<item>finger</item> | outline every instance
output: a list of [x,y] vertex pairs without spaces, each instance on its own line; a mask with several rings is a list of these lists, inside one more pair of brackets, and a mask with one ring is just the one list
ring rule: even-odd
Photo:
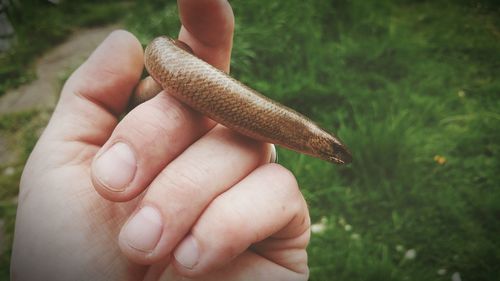
[[269,260],[262,258],[262,256],[250,251],[246,251],[233,260],[226,266],[197,278],[187,278],[179,273],[176,269],[174,265],[171,265],[164,270],[159,278],[154,280],[171,281],[217,281],[221,280],[242,281],[248,280],[271,281],[304,281],[308,280],[309,273],[307,269],[302,272],[296,272],[281,266]]
[[178,4],[182,27],[179,35],[179,39],[191,47],[196,55],[210,64],[226,72],[229,72],[229,68],[234,26],[234,16],[230,4],[225,0],[179,0]]
[[181,103],[170,95],[166,94],[161,94],[137,107],[128,114],[124,118],[118,125],[109,139],[96,155],[92,163],[91,176],[95,189],[105,198],[112,201],[127,201],[133,199],[146,188],[162,169],[185,149],[210,129],[213,125],[209,120]]
[[205,208],[215,197],[235,184],[259,165],[269,160],[271,153],[270,146],[242,136],[222,126],[217,126],[203,137],[196,142],[174,160],[156,177],[149,187],[142,201],[139,209],[122,229],[119,239],[122,250],[128,257],[140,263],[153,263],[168,255],[177,244],[186,234]]
[[133,35],[125,31],[120,30],[110,34],[92,54],[70,77],[63,88],[61,98],[55,110],[51,127],[58,137],[64,139],[102,145],[110,135],[117,121],[117,117],[125,110],[129,97],[141,74],[143,67],[143,53],[141,45]]
[[213,200],[193,227],[190,234],[181,242],[174,252],[176,270],[189,277],[200,276],[229,263],[255,243],[266,240],[265,245],[257,248],[257,252],[269,260],[293,271],[302,272],[306,271],[305,261],[307,257],[305,249],[309,238],[309,218],[306,204],[298,188],[296,181],[292,174],[281,166],[276,164],[268,164],[257,169],[243,180],[230,189]]
[[[230,59],[234,26],[234,17],[229,3],[225,0],[180,0],[178,3],[182,25],[179,36],[178,46],[197,56],[216,67],[228,73],[229,71]],[[146,77],[138,86],[131,102],[132,107],[151,98],[160,92],[161,86],[150,77]]]

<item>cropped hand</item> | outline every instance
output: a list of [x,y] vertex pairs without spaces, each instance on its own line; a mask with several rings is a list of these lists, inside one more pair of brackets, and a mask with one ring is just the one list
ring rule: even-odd
[[[309,217],[306,204],[291,173],[280,165],[268,163],[272,152],[271,146],[242,136],[202,116],[164,92],[128,112],[122,120],[118,118],[125,113],[130,96],[138,82],[143,69],[143,50],[137,39],[127,31],[115,31],[108,37],[66,82],[53,116],[31,155],[22,176],[11,269],[13,280],[189,280],[267,280],[307,280],[308,272],[306,247],[309,240]],[[225,71],[229,71],[229,65],[234,23],[231,7],[223,0],[181,0],[179,4],[182,26],[179,39],[191,46],[197,56]]]

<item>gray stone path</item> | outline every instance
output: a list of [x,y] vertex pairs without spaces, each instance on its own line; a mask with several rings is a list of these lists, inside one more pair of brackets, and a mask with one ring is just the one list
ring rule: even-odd
[[33,109],[44,109],[51,108],[55,105],[62,81],[68,73],[82,63],[96,47],[110,32],[120,27],[117,25],[110,25],[112,26],[99,27],[81,30],[72,35],[67,41],[56,47],[38,59],[36,63],[36,80],[9,91],[0,98],[0,114],[9,113]]
[[[55,106],[63,80],[68,75],[82,63],[108,34],[114,30],[120,28],[119,24],[80,30],[76,32],[63,43],[55,47],[39,58],[35,63],[37,79],[15,89],[8,90],[4,95],[0,97],[0,115],[35,109],[50,110]],[[9,136],[0,135],[0,165],[9,165],[17,161],[17,156],[14,149],[9,146]]]

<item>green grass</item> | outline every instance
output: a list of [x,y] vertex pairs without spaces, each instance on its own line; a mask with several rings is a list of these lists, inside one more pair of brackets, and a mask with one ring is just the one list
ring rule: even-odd
[[0,163],[0,218],[3,222],[3,236],[1,248],[4,250],[0,258],[0,280],[9,280],[9,269],[11,250],[11,245],[13,236],[17,203],[17,198],[19,183],[24,164],[28,157],[50,116],[50,112],[38,111],[33,110],[24,112],[0,115],[0,137],[5,138],[8,148],[13,154],[17,156],[17,160],[12,163]]
[[[280,162],[294,172],[308,201],[313,222],[318,222],[323,216],[328,220],[325,232],[313,235],[309,249],[312,280],[450,280],[453,273],[458,271],[463,280],[496,280],[500,274],[500,110],[500,7],[493,1],[299,1],[231,1],[236,17],[236,29],[231,74],[258,90],[304,113],[341,137],[353,152],[354,162],[348,166],[334,166],[322,161],[280,149]],[[156,1],[139,5],[124,20],[144,44],[161,33],[175,36],[179,25],[175,5]],[[15,174],[6,186],[10,190],[2,195],[1,202],[8,201],[17,188]],[[14,213],[13,206],[4,207],[0,207],[9,226]],[[11,132],[7,123],[3,118],[0,123],[0,132]],[[27,136],[24,152],[30,150],[33,136]],[[404,258],[409,249],[417,251],[414,259]],[[14,117],[20,125],[29,116]],[[446,161],[441,164],[434,159],[437,155]],[[438,275],[439,269],[446,269],[446,273]]]

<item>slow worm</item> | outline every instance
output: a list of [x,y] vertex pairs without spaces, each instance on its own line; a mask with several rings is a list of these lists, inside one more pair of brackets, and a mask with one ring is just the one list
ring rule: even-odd
[[[154,80],[146,79],[141,82],[136,91],[133,103],[137,104],[155,95],[164,89],[184,103],[219,123],[244,135],[265,142],[277,144],[295,151],[335,163],[342,164],[351,162],[352,157],[345,145],[336,137],[322,129],[309,119],[299,113],[264,96],[193,55],[188,46],[182,42],[162,36],[155,39],[148,45],[145,51],[145,67]],[[157,85],[154,81],[162,86]]]

